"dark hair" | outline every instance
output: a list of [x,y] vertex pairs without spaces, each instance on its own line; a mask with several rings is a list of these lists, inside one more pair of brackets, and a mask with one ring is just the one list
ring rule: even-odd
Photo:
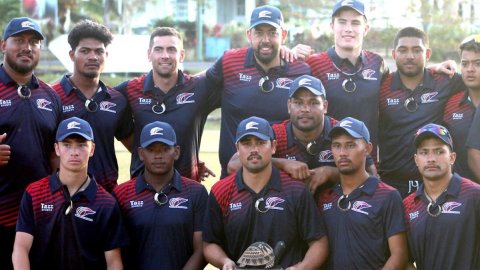
[[100,41],[107,47],[112,42],[113,38],[112,34],[107,27],[98,23],[88,20],[82,20],[75,25],[70,32],[68,36],[68,42],[70,45],[72,50],[75,50],[81,40],[87,38],[92,38]]
[[396,48],[398,44],[400,38],[407,37],[413,37],[420,38],[425,46],[425,47],[429,48],[429,41],[428,37],[426,33],[420,29],[413,27],[406,27],[398,31],[395,37],[393,45],[393,48]]
[[150,36],[150,40],[149,47],[151,48],[153,44],[153,39],[158,36],[160,37],[163,36],[174,36],[178,38],[182,43],[183,41],[183,39],[181,35],[176,29],[169,27],[158,27],[154,29]]
[[476,53],[479,53],[480,51],[480,43],[476,40],[478,40],[478,36],[471,36],[466,39],[466,41],[463,41],[460,45],[460,53],[462,53],[464,51],[472,51]]

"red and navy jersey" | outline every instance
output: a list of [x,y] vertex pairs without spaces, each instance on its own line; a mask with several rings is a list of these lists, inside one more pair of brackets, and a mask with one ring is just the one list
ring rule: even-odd
[[408,237],[409,249],[418,269],[480,269],[480,185],[458,175],[454,174],[446,190],[437,200],[441,213],[435,217],[430,216],[427,212],[429,201],[425,195],[423,185],[416,191],[403,200]]
[[17,92],[18,84],[12,80],[1,65],[0,70],[0,134],[7,133],[6,139],[2,143],[10,146],[11,150],[10,160],[6,166],[0,166],[0,226],[14,226],[17,220],[19,204],[24,190],[29,183],[46,176],[51,172],[50,159],[53,149],[56,127],[60,121],[61,113],[61,104],[60,99],[50,86],[39,80],[33,75],[27,86],[31,91],[31,97],[24,99]]
[[285,173],[273,168],[271,177],[268,183],[258,195],[243,182],[242,170],[217,182],[212,188],[208,199],[203,236],[205,242],[219,244],[232,261],[237,261],[248,246],[258,241],[264,242],[274,247],[278,241],[283,241],[286,247],[286,251],[280,262],[283,268],[294,265],[302,260],[308,248],[308,243],[321,238],[326,234],[322,218],[315,204],[313,197],[302,182],[292,179]]
[[[379,152],[379,172],[381,179],[401,191],[401,194],[408,194],[408,181],[420,181],[421,177],[414,162],[415,147],[413,142],[416,131],[421,127],[429,123],[436,123],[441,124],[443,116],[443,110],[450,96],[458,90],[463,88],[461,85],[461,78],[457,77],[450,79],[447,75],[436,73],[429,69],[424,69],[423,81],[413,90],[405,88],[397,72],[391,73],[382,84],[380,95]],[[412,104],[418,105],[417,109],[412,112],[408,111],[406,107],[407,99],[412,99]]]
[[[126,96],[133,112],[133,116],[135,125],[134,134],[134,140],[131,164],[131,176],[137,176],[143,169],[143,164],[139,158],[136,150],[140,145],[140,135],[144,126],[155,121],[161,121],[169,123],[174,129],[177,137],[177,143],[181,149],[180,157],[175,163],[175,168],[179,171],[181,175],[194,180],[199,180],[198,165],[199,148],[204,127],[208,114],[220,106],[220,92],[216,88],[208,86],[204,75],[195,76],[185,75],[179,70],[177,84],[165,93],[155,86],[153,79],[153,74],[151,70],[149,73],[139,77],[134,78],[115,87],[119,91]],[[161,114],[157,114],[152,111],[152,107],[157,104],[165,104],[165,111]]]
[[480,105],[476,110],[475,115],[473,119],[466,142],[466,147],[469,148],[480,150]]
[[298,142],[293,134],[292,125],[289,119],[277,124],[271,125],[274,132],[277,143],[276,149],[274,157],[300,161],[306,163],[310,169],[311,169],[323,166],[335,166],[335,162],[331,150],[331,141],[328,135],[330,131],[336,123],[336,120],[327,116],[324,116],[324,127],[321,135],[316,141],[316,149],[319,152],[315,155],[312,155],[307,152],[305,146],[300,142]]
[[[86,189],[77,193],[72,196],[73,207],[70,213],[66,215],[66,209],[70,206],[70,202],[67,198],[68,190],[61,183],[56,173],[30,184],[27,188],[22,198],[16,230],[33,235],[33,243],[30,253],[30,265],[35,269],[106,269],[105,252],[122,246],[126,244],[128,237],[122,221],[120,210],[113,196],[95,182],[92,177]],[[73,268],[72,263],[78,264]]]
[[[326,96],[329,104],[328,111],[329,115],[336,119],[342,119],[346,117],[353,117],[364,122],[369,130],[371,136],[371,140],[374,146],[372,156],[376,162],[376,154],[378,122],[378,108],[379,92],[381,81],[389,72],[381,56],[370,51],[362,50],[355,66],[347,59],[343,59],[335,53],[335,48],[331,47],[327,51],[310,56],[307,61],[311,68],[313,76],[319,78],[324,86],[326,91]],[[343,82],[348,78],[352,78],[356,85],[356,90],[350,93],[345,91],[342,86]]]
[[[451,97],[448,101],[445,107],[443,117],[443,121],[448,130],[449,130],[453,140],[453,151],[456,152],[456,158],[454,166],[454,171],[465,178],[473,180],[477,182],[480,180],[476,178],[469,168],[467,150],[466,144],[468,135],[474,118],[476,108],[469,98],[468,91],[461,91]],[[478,139],[480,137],[480,128],[475,131]]]
[[60,82],[52,86],[56,91],[60,97],[62,102],[63,119],[69,118],[75,116],[85,120],[91,125],[94,135],[95,146],[96,144],[94,155],[90,158],[88,167],[89,173],[93,175],[98,183],[110,193],[117,184],[118,174],[118,165],[115,152],[114,143],[114,138],[121,140],[128,138],[133,131],[133,121],[131,111],[126,99],[122,94],[115,90],[106,86],[103,82],[99,81],[99,89],[93,98],[98,105],[98,109],[93,112],[87,110],[85,104],[86,99],[82,93],[70,82],[69,75],[65,75]]
[[[295,78],[305,74],[310,74],[310,69],[306,63],[299,61],[292,63],[284,63],[280,66],[272,68],[266,72],[257,64],[254,56],[254,52],[252,48],[243,48],[226,51],[206,73],[208,80],[214,83],[223,89],[222,95],[221,108],[222,115],[221,122],[219,153],[219,157],[222,168],[222,175],[226,176],[228,162],[232,156],[236,152],[235,143],[236,131],[239,123],[244,119],[253,116],[264,118],[272,124],[281,122],[289,118],[287,107],[290,85]],[[260,90],[259,83],[266,75],[274,86],[272,92],[264,92]]]
[[381,269],[389,258],[390,251],[388,244],[388,238],[405,231],[402,202],[400,195],[394,188],[382,182],[378,178],[371,176],[360,186],[347,196],[344,208],[345,210],[349,204],[351,208],[345,211],[338,207],[338,202],[343,193],[340,183],[321,193],[318,204],[319,208],[323,213],[328,234],[330,256],[327,269]]
[[208,195],[204,186],[193,180],[182,177],[176,171],[172,180],[163,191],[165,197],[159,200],[167,200],[164,205],[158,206],[154,199],[156,192],[144,179],[143,174],[116,187],[114,193],[119,203],[129,233],[130,243],[123,252],[126,269],[182,269],[193,253],[193,232],[201,232],[203,227],[203,221]]

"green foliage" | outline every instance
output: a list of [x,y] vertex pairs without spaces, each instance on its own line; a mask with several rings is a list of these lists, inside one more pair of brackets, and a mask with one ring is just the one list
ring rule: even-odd
[[0,26],[2,35],[3,37],[3,32],[4,28],[7,24],[12,18],[17,17],[24,16],[24,15],[21,11],[21,1],[15,0],[0,0]]
[[459,23],[446,23],[441,25],[439,24],[435,24],[429,29],[428,33],[430,40],[430,46],[432,49],[432,55],[431,60],[434,62],[440,62],[448,59],[459,60],[459,45],[462,40],[468,35],[467,31],[462,28]]

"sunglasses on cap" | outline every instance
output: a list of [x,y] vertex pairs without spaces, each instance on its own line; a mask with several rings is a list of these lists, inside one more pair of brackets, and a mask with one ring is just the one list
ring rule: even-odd
[[449,136],[449,132],[448,131],[445,127],[441,126],[437,126],[433,127],[429,126],[431,127],[423,127],[418,130],[416,134],[416,136],[421,135],[419,134],[429,131],[427,132],[432,132],[432,133],[444,136]]

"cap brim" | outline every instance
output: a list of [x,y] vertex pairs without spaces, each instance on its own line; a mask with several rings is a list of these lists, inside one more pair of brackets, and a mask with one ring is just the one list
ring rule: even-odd
[[151,139],[141,143],[141,147],[144,148],[145,148],[156,142],[160,142],[170,146],[175,146],[176,143],[170,140],[165,139],[161,138],[153,138]]
[[312,87],[304,85],[298,87],[290,94],[289,98],[293,97],[297,91],[304,88],[308,90],[312,93],[317,96],[324,96],[325,98],[325,94],[323,92],[319,91],[316,89]]
[[266,20],[262,20],[260,21],[259,21],[251,25],[250,24],[250,29],[251,29],[261,24],[268,24],[276,28],[282,28],[282,26],[276,23]]
[[84,138],[85,139],[89,141],[93,141],[93,138],[89,137],[91,136],[86,135],[83,133],[76,131],[71,131],[73,132],[69,132],[65,134],[56,138],[56,141],[61,141],[65,140],[68,137],[72,135],[77,135]]
[[20,30],[9,35],[7,38],[13,36],[17,35],[24,32],[29,32],[27,31],[33,32],[39,36],[41,40],[44,40],[45,38],[42,33],[34,29],[24,29]]
[[429,131],[425,131],[419,135],[415,137],[414,142],[414,144],[415,148],[419,148],[418,147],[422,141],[428,138],[435,138],[439,139],[444,143],[451,148],[453,148],[453,146],[441,136],[433,132]]
[[329,134],[330,137],[336,133],[340,131],[346,132],[348,134],[354,138],[359,139],[363,139],[367,140],[363,136],[356,132],[350,129],[338,126],[333,128],[332,128]]
[[249,132],[244,134],[243,135],[238,138],[237,137],[236,143],[237,143],[243,138],[249,135],[251,135],[256,137],[260,139],[265,141],[270,140],[272,139],[268,136],[264,134],[257,132]]

